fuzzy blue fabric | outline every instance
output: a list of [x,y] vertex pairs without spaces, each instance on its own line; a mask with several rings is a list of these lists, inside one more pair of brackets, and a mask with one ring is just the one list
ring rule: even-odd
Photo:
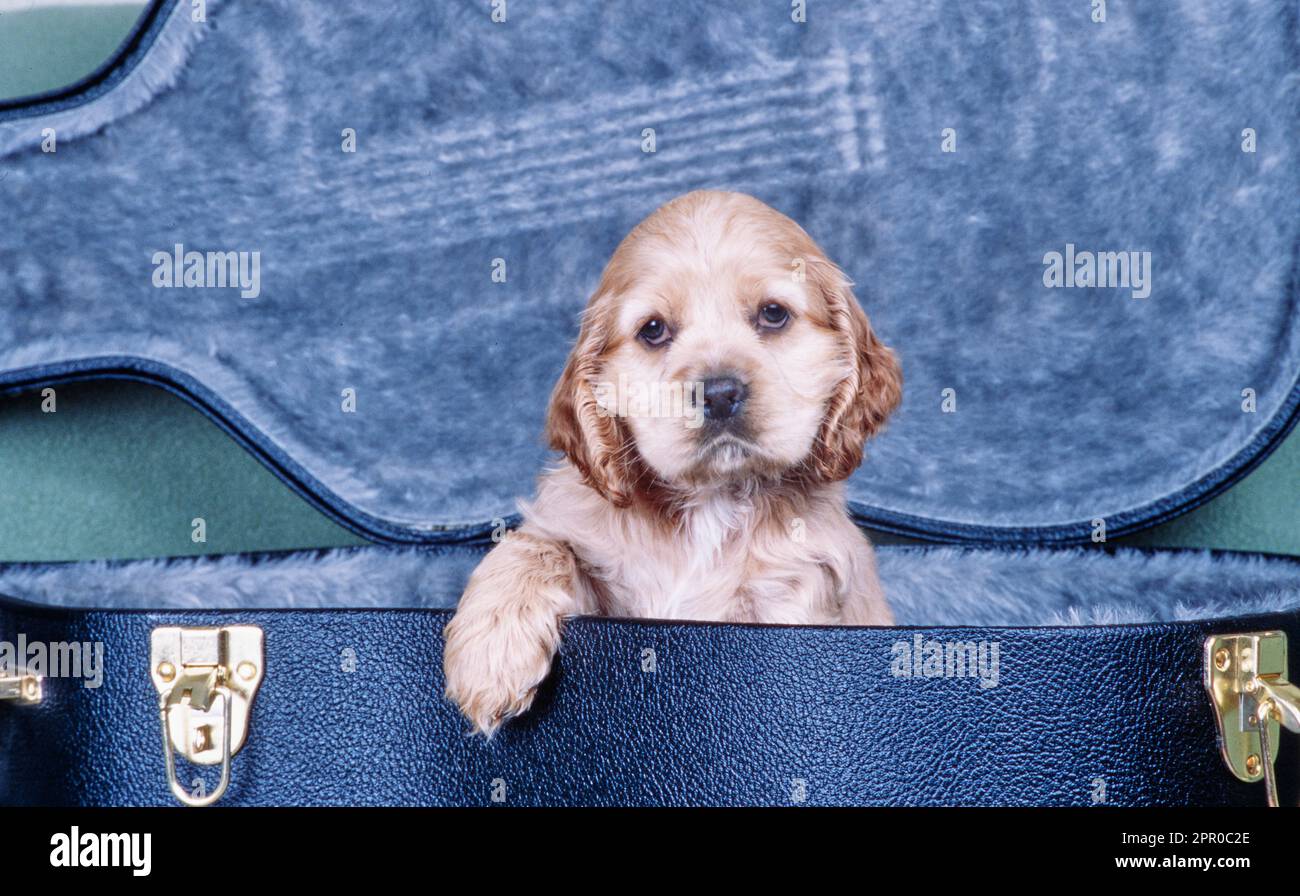
[[[899,625],[1005,626],[1084,625],[1227,618],[1300,609],[1300,563],[1287,559],[1202,552],[1144,552],[1124,549],[1112,554],[1090,549],[1018,550],[883,547],[878,550],[880,576]],[[39,604],[78,607],[164,609],[454,607],[483,549],[463,547],[430,548],[374,548],[252,556],[140,561],[0,566],[0,594]]]
[[[0,369],[30,368],[9,383],[99,356],[149,360],[140,368],[175,382],[264,451],[305,488],[369,533],[428,541],[460,533],[511,513],[548,455],[539,439],[545,402],[575,333],[581,307],[618,239],[661,202],[695,187],[735,188],[757,195],[803,224],[858,284],[860,299],[886,341],[899,350],[907,379],[903,407],[850,485],[853,506],[865,520],[956,536],[973,526],[1086,536],[1091,519],[1106,518],[1113,532],[1159,516],[1215,489],[1275,443],[1300,399],[1300,314],[1297,313],[1297,134],[1300,65],[1295,4],[1289,0],[1109,4],[1105,22],[1093,22],[1089,3],[971,0],[961,3],[808,3],[806,24],[793,21],[791,3],[718,0],[707,4],[591,0],[509,5],[506,22],[493,23],[491,4],[465,0],[417,8],[399,0],[323,5],[288,0],[209,0],[206,23],[193,23],[190,3],[170,0],[133,69],[89,100],[0,112]],[[155,252],[259,252],[260,289],[155,287]],[[1090,285],[1083,252],[1149,253],[1148,283],[1130,288]],[[75,370],[130,367],[135,361],[92,362]],[[46,127],[58,135],[55,153],[41,152]],[[344,129],[355,131],[356,152],[344,152]],[[1072,260],[1053,274],[1052,252]]]

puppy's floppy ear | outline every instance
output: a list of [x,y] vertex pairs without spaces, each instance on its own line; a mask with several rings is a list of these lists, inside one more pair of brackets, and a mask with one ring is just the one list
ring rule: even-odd
[[597,399],[594,386],[600,371],[600,358],[607,344],[607,334],[599,311],[600,299],[598,294],[584,315],[578,339],[551,397],[545,431],[548,442],[553,449],[563,452],[581,473],[587,484],[618,507],[631,504],[636,479],[633,475],[633,451],[623,424],[612,411],[603,409]]
[[821,291],[828,308],[832,327],[842,338],[846,373],[831,397],[811,454],[812,471],[817,478],[830,482],[847,479],[861,463],[865,441],[882,429],[887,419],[900,403],[902,395],[902,373],[894,353],[877,338],[851,289],[851,283],[838,267],[823,257],[807,264],[808,277]]

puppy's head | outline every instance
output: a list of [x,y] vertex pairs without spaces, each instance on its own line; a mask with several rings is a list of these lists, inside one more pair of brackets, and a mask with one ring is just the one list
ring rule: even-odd
[[842,273],[795,222],[743,193],[708,192],[689,193],[664,205],[633,229],[616,250],[584,314],[579,338],[552,398],[547,428],[550,444],[567,455],[592,486],[620,506],[656,489],[687,490],[706,484],[753,478],[801,477],[822,483],[846,479],[861,461],[865,440],[881,428],[901,397],[901,374],[893,353],[877,339]]

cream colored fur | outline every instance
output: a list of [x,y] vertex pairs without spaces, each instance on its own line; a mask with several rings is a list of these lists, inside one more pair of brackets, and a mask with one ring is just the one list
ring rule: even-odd
[[[578,342],[552,399],[547,435],[567,460],[542,476],[535,501],[522,506],[525,523],[491,551],[473,575],[446,632],[444,664],[447,691],[477,730],[490,735],[505,719],[527,710],[558,649],[563,618],[577,614],[787,624],[892,625],[869,541],[847,516],[841,483],[861,461],[864,440],[880,428],[900,399],[901,379],[893,354],[877,341],[844,276],[796,224],[753,198],[735,193],[699,192],[680,197],[649,216],[619,245],[587,309]],[[743,379],[749,391],[739,418],[711,428],[672,414],[618,416],[594,396],[600,382],[689,383],[721,374]],[[661,320],[672,337],[656,347],[637,335],[650,319]],[[764,327],[759,310],[775,301],[790,315],[780,328]]]

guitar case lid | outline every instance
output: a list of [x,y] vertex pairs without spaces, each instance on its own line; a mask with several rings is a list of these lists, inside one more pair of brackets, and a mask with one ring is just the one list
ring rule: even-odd
[[[69,90],[0,106],[0,385],[15,388],[104,375],[146,379],[186,396],[337,520],[382,541],[433,542],[472,538],[510,514],[549,456],[540,436],[547,397],[576,333],[578,316],[617,240],[667,198],[704,187],[748,191],[799,221],[849,274],[878,333],[902,357],[905,401],[847,488],[861,521],[926,538],[1084,541],[1100,518],[1113,534],[1150,524],[1203,501],[1248,471],[1289,431],[1300,405],[1296,148],[1300,47],[1292,3],[1113,5],[1102,23],[1087,8],[1045,2],[888,7],[859,3],[812,6],[801,23],[788,5],[727,1],[669,9],[659,2],[512,4],[500,23],[483,3],[452,3],[417,11],[395,0],[339,5],[209,0],[201,22],[190,2],[153,2],[112,64]],[[188,252],[206,263],[187,287]],[[234,258],[226,287],[214,278]]]

